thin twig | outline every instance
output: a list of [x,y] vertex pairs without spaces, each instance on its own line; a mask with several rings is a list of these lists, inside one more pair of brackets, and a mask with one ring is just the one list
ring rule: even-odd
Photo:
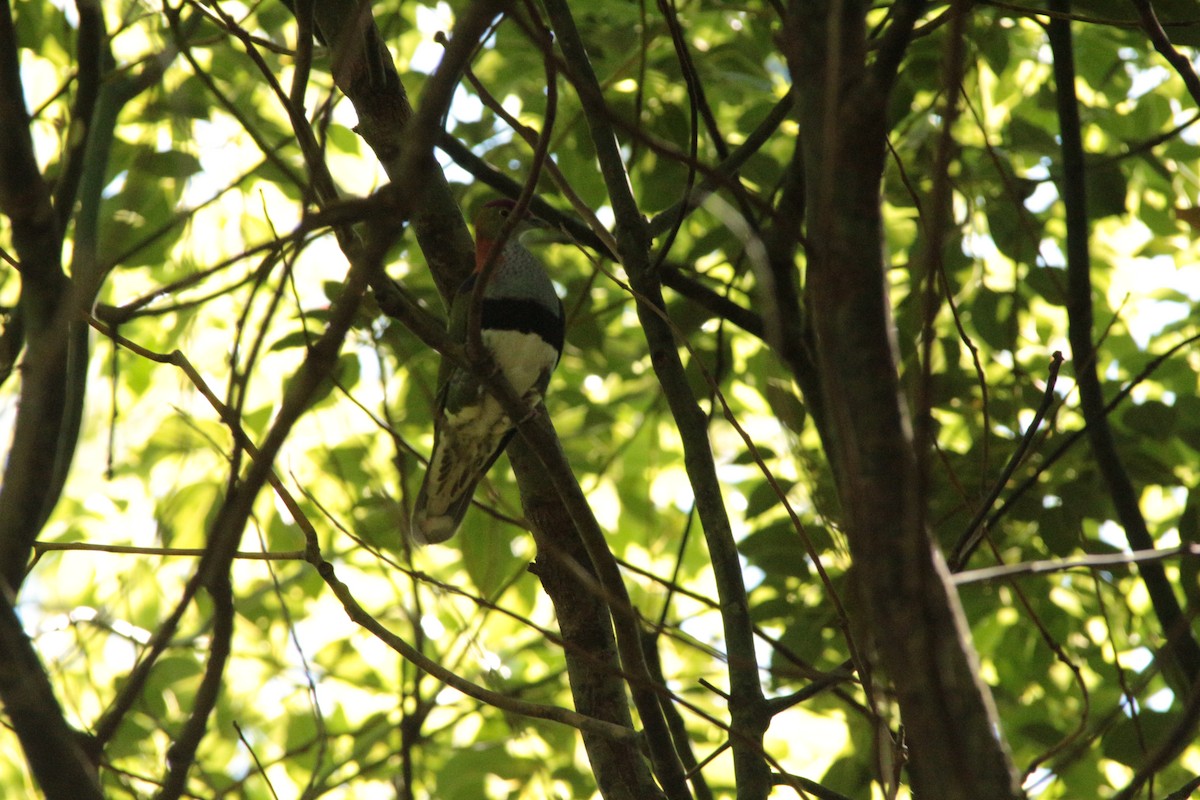
[[1052,354],[1042,400],[1017,447],[1001,472],[988,495],[979,507],[952,550],[949,562],[952,571],[959,571],[964,567],[987,531],[987,526],[982,526],[983,521],[997,500],[1013,474],[1022,462],[1045,416],[1056,398],[1054,390],[1063,359],[1062,353],[1056,351]]
[[1008,580],[1015,577],[1042,575],[1080,569],[1112,569],[1142,564],[1156,563],[1178,557],[1200,557],[1200,544],[1187,544],[1171,548],[1141,550],[1119,553],[1089,555],[1070,559],[1041,560],[962,571],[953,576],[954,583],[959,586]]
[[235,719],[232,724],[240,740],[249,753],[256,766],[258,772],[267,786],[272,796],[275,800],[279,800],[278,795],[261,761],[252,745],[247,738],[240,724]]
[[[181,557],[194,558],[203,556],[206,548],[185,548],[151,547],[83,542],[46,542],[40,541],[35,543],[34,550],[40,554],[50,552],[77,552],[104,553],[118,555],[139,555],[169,558],[177,558]],[[241,560],[276,561],[296,561],[305,559],[304,550],[294,551],[236,551],[233,558]]]

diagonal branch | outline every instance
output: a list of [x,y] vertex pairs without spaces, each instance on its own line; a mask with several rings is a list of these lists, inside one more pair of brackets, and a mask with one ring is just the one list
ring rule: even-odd
[[1180,76],[1197,106],[1200,106],[1200,79],[1190,59],[1174,47],[1162,26],[1149,0],[1129,0],[1137,11],[1143,28],[1157,51],[1164,57]]
[[[687,382],[671,328],[660,315],[664,305],[657,271],[651,268],[649,232],[632,192],[606,103],[570,10],[564,0],[548,0],[546,5],[569,72],[584,109],[616,220],[616,235],[620,259],[638,296],[637,311],[650,348],[651,360],[683,441],[685,468],[692,486],[713,564],[729,656],[731,736],[739,798],[763,798],[770,792],[770,775],[762,754],[762,738],[770,719],[763,699],[743,577],[708,439],[707,418],[698,405]],[[670,795],[680,792],[672,783],[679,764],[661,716],[655,715],[652,730],[639,703],[651,742],[663,736],[655,763]]]
[[[1063,164],[1061,192],[1066,210],[1068,291],[1067,306],[1070,341],[1082,411],[1096,463],[1106,483],[1119,520],[1133,549],[1144,550],[1155,547],[1139,504],[1139,494],[1123,464],[1106,417],[1104,396],[1096,368],[1097,354],[1092,339],[1093,317],[1089,230],[1086,202],[1084,152],[1075,86],[1074,57],[1069,18],[1055,14],[1046,27],[1053,58]],[[1200,674],[1200,649],[1162,565],[1151,562],[1141,567],[1141,573],[1166,639],[1166,649],[1171,661],[1183,672],[1183,692],[1193,691]],[[1052,0],[1050,9],[1065,14],[1070,10],[1069,0]]]
[[48,800],[99,800],[103,797],[93,768],[80,745],[77,735],[64,720],[63,714],[36,653],[13,608],[7,592],[0,591],[0,703],[20,741],[34,776]]
[[1054,392],[1058,374],[1063,359],[1060,352],[1055,351],[1050,363],[1042,400],[1017,447],[996,480],[992,489],[981,504],[952,549],[948,562],[952,572],[957,572],[964,568],[974,551],[985,535],[988,528],[984,521],[1010,479],[1023,460],[1056,396]]

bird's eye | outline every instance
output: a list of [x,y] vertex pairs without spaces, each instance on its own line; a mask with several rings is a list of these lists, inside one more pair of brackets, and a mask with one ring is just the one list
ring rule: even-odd
[[503,217],[507,217],[509,215],[509,211],[506,209],[501,209],[499,214]]

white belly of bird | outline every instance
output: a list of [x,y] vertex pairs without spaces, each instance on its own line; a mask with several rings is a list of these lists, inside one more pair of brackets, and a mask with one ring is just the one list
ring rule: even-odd
[[489,349],[509,382],[518,394],[523,395],[531,389],[539,378],[553,369],[558,357],[557,352],[537,334],[506,330],[493,330],[483,333],[484,345]]
[[[553,369],[557,359],[557,351],[536,334],[505,330],[492,330],[483,332],[483,341],[511,386],[518,395],[525,396],[534,386],[542,375]],[[511,425],[498,402],[486,388],[481,387],[483,402],[466,406],[457,413],[446,412],[446,422],[455,428],[464,429],[474,428],[466,438],[486,440],[488,428],[497,436],[502,435]]]

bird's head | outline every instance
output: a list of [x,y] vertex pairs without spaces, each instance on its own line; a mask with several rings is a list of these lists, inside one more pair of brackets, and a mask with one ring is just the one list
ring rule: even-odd
[[[477,213],[474,221],[476,244],[476,270],[482,268],[492,248],[500,236],[504,227],[508,222],[515,209],[516,205],[512,200],[505,198],[490,200]],[[517,242],[524,233],[546,225],[542,221],[526,213],[517,223],[508,237],[508,242]]]

